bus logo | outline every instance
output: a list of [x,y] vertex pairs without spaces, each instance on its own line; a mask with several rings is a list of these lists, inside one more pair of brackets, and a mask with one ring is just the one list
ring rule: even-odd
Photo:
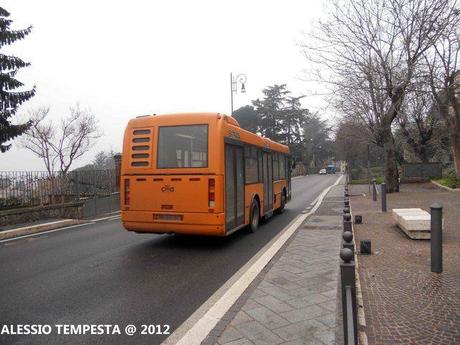
[[163,192],[174,192],[174,187],[173,187],[169,185],[166,185],[162,187],[161,190]]

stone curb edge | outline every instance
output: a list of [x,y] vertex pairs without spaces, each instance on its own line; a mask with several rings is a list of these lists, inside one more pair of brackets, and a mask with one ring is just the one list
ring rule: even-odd
[[460,188],[454,189],[443,185],[433,180],[430,180],[431,183],[443,189],[453,192],[460,192]]
[[0,233],[0,240],[12,239],[18,237],[47,231],[72,225],[88,223],[88,220],[68,219],[63,220],[40,224],[2,231]]

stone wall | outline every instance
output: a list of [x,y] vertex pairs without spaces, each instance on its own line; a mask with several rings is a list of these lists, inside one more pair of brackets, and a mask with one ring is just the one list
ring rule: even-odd
[[74,202],[70,203],[23,208],[0,211],[0,226],[4,226],[24,223],[55,218],[75,219],[79,219],[83,217],[83,202]]

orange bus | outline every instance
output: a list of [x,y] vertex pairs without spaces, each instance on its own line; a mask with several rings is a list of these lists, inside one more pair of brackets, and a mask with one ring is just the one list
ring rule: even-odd
[[288,147],[242,129],[233,117],[216,113],[183,113],[177,114],[143,116],[130,120],[124,134],[124,138],[121,169],[121,217],[123,225],[128,231],[160,233],[174,233],[225,236],[248,225],[251,232],[257,231],[261,217],[269,218],[275,211],[281,211],[291,196],[289,153]]

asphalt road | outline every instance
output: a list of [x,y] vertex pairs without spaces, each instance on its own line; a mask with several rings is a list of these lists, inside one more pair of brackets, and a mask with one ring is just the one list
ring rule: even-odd
[[[8,242],[0,243],[0,325],[37,324],[49,324],[52,330],[51,335],[0,335],[0,344],[160,344],[167,335],[140,335],[141,324],[169,325],[171,333],[176,329],[240,268],[321,193],[323,189],[334,183],[339,175],[327,176],[312,175],[293,180],[293,198],[287,205],[285,212],[275,216],[261,227],[255,235],[242,230],[226,238],[217,238],[140,234],[124,231],[119,220],[105,221],[80,227]],[[122,335],[56,335],[57,324],[102,324],[119,325]],[[138,332],[133,336],[124,335],[124,327],[129,324],[136,325]]]

